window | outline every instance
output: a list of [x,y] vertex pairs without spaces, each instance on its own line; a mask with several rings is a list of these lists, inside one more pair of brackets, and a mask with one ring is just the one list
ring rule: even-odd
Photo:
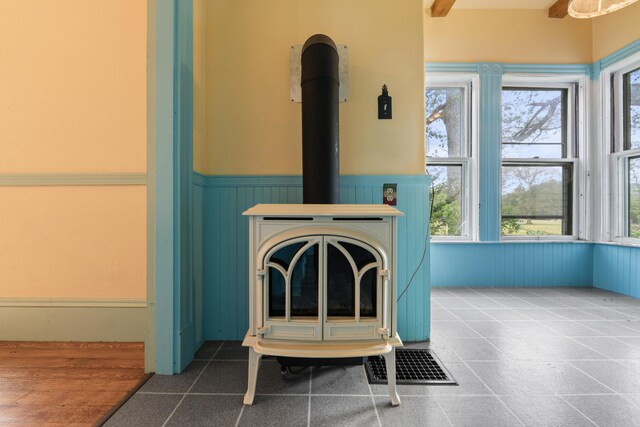
[[623,102],[624,144],[624,150],[640,149],[640,68],[631,71],[623,74]]
[[635,238],[640,238],[640,156],[629,157],[627,172],[627,201],[628,199],[626,214],[627,236]]
[[612,102],[612,139],[614,175],[617,175],[617,184],[614,184],[614,211],[613,231],[615,239],[640,238],[640,69],[637,62],[613,73],[611,82]]
[[576,100],[579,89],[577,83],[555,83],[539,82],[533,79],[503,86],[502,93],[501,137],[502,171],[501,227],[503,236],[526,238],[560,238],[574,235],[575,185],[574,180],[578,150]]
[[473,151],[475,136],[473,124],[475,115],[472,92],[474,77],[458,75],[440,76],[428,75],[425,92],[426,134],[426,169],[432,180],[433,202],[430,229],[431,236],[435,238],[464,239],[473,239],[476,228],[473,223],[476,216],[472,211],[472,198],[474,193],[472,187],[478,180],[471,178],[475,170]]

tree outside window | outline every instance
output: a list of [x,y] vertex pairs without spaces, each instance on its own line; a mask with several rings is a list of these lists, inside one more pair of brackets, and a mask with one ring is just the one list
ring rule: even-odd
[[432,236],[461,236],[465,234],[466,215],[465,208],[465,180],[464,176],[466,166],[468,131],[466,91],[466,87],[441,87],[437,88],[427,88],[425,92],[427,172],[432,178],[432,210],[430,230]]
[[572,235],[573,178],[573,164],[564,160],[568,157],[568,100],[569,88],[560,88],[504,87],[502,93],[502,156],[503,160],[502,177],[502,235],[517,236]]

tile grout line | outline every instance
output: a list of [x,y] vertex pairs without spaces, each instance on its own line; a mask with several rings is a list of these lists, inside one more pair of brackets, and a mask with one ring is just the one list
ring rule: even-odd
[[598,424],[585,414],[572,404],[566,399],[562,396],[559,396],[559,398],[575,410],[583,416],[587,420],[596,426],[600,427],[599,424]]
[[[615,393],[617,393],[615,390],[598,380],[581,369],[580,369],[565,359],[562,359],[562,362],[566,363],[570,366],[579,371],[596,382]],[[567,338],[599,354],[603,355],[607,359],[612,360],[608,356],[584,344],[582,344],[578,341],[571,337],[562,334]],[[542,326],[555,331],[554,329],[547,326],[541,322],[535,319],[531,319]],[[545,307],[544,310],[548,311]],[[538,293],[534,295],[539,295]],[[550,298],[542,297],[548,299]]]
[[309,369],[309,384],[308,401],[307,422],[307,427],[310,427],[311,423],[311,406],[312,386],[312,377],[313,369],[312,365]]
[[[497,350],[500,354],[504,354],[507,358],[511,360],[512,359],[509,355],[505,353],[492,343],[482,334],[480,333],[467,323],[467,321],[461,318],[454,313],[449,310],[450,309],[445,308],[445,310],[455,317],[460,321],[466,326],[472,330],[477,334],[478,334],[480,338],[484,339],[485,342]],[[496,319],[488,315],[490,317],[494,320],[496,320]],[[456,356],[460,357],[457,353],[456,351]]]
[[445,417],[448,422],[450,427],[454,427],[454,425],[451,420],[450,418],[438,400],[438,398],[437,396],[433,396],[435,402],[438,407],[443,413]]
[[[570,406],[579,413],[587,420],[596,426],[599,426],[594,421],[581,411],[564,398],[563,396],[556,393],[557,396],[563,401]],[[604,386],[608,389],[614,391],[612,392],[617,393],[617,392],[591,376],[587,374],[587,373],[576,367],[572,364],[563,359],[562,358],[562,362],[566,363],[584,374],[588,377]],[[551,328],[545,325],[536,319],[531,318],[533,321],[548,329],[558,332]],[[519,297],[515,297],[523,302],[529,303],[523,299]],[[591,348],[585,345],[585,347],[597,352],[597,353],[602,354]],[[490,298],[489,299],[499,303],[497,300],[489,297],[486,298]],[[550,312],[550,311],[543,307],[540,307],[544,310]],[[531,292],[532,294],[540,296],[541,295]],[[512,295],[505,292],[503,293],[510,295]],[[498,290],[499,292],[503,292],[499,289]],[[558,316],[567,318],[561,315]],[[504,324],[503,325],[508,327],[508,325]],[[498,320],[495,317],[494,320]],[[604,353],[603,356],[607,356]],[[551,312],[553,314],[557,314],[552,312]],[[491,317],[489,314],[485,313]],[[544,297],[542,298],[549,299]],[[472,291],[476,292],[475,290]],[[574,341],[576,340],[571,339]],[[598,332],[600,331],[595,331]],[[567,337],[570,338],[572,337]]]
[[589,374],[572,363],[568,361],[564,362],[568,364],[571,366],[575,369],[581,372],[588,377],[607,388],[615,393],[619,393],[617,391],[603,383]]
[[207,363],[202,369],[192,384],[189,388],[186,393],[184,393],[182,397],[168,417],[162,425],[162,427],[165,427],[175,413],[186,397],[191,390],[199,379],[203,373],[210,364],[213,359],[224,345],[224,340],[211,357]]
[[[613,392],[609,393],[542,393],[522,395],[523,394],[495,394],[495,396],[502,397],[520,397],[524,396],[539,397],[554,397],[558,396],[571,397],[598,396],[617,396],[634,395],[634,393],[622,392]],[[456,393],[451,395],[445,394],[430,395],[428,394],[401,394],[405,397],[473,397],[491,397],[491,395],[476,393]],[[312,395],[319,397],[368,397],[372,394],[336,394],[320,393]],[[245,393],[188,393],[192,396],[243,396]],[[308,394],[260,393],[255,396],[303,397],[308,397]],[[181,395],[184,393],[156,392],[144,392],[139,394],[152,395]],[[374,397],[388,397],[388,394],[373,394]],[[454,362],[452,363],[462,364],[462,362]],[[490,363],[495,361],[486,361]]]
[[[560,333],[564,336],[577,343],[605,357],[606,360],[610,360],[623,366],[618,360],[605,354],[586,344],[575,339],[575,337],[569,336],[546,325],[535,319],[532,319],[547,328]],[[540,307],[544,310],[555,315],[563,318],[567,321],[572,322],[585,327],[602,335],[593,337],[607,337],[609,336],[576,320],[570,319],[565,316],[553,312],[546,308]],[[585,314],[592,315],[589,313],[584,311],[577,307],[567,306],[568,308],[576,310]],[[532,292],[535,295],[544,299],[551,300],[551,299],[543,295]],[[602,383],[584,372],[585,371],[579,370],[601,384]],[[598,321],[610,322],[610,321],[600,316],[602,320]],[[627,345],[622,340],[616,340],[621,343]],[[610,338],[616,339],[614,336]],[[577,369],[574,365],[570,365]],[[626,328],[626,326],[622,325],[622,326]]]
[[[487,385],[484,381],[468,364],[464,359],[462,359],[455,349],[452,348],[451,350],[462,362],[478,379],[507,410],[508,412],[512,414],[517,421],[524,427],[526,425],[522,421],[506,404],[493,390],[492,388]],[[447,312],[455,317],[455,314],[450,312],[446,307],[444,308]]]
[[234,427],[238,427],[246,405],[243,404],[240,411],[235,424]]
[[[574,307],[570,305],[565,305],[569,308],[576,310],[582,313],[594,316],[594,315],[583,310],[583,308],[600,308],[622,314],[626,314],[613,309],[608,307],[603,306],[589,307]],[[577,320],[568,319],[564,316],[554,313],[544,308],[543,309],[561,317],[563,317],[569,321],[577,323],[590,329],[594,331],[602,334],[602,336],[610,336],[603,333],[584,324]],[[601,316],[595,315],[595,316],[601,318],[595,321],[614,322],[624,328],[637,333],[640,334],[638,331],[625,325],[622,325],[616,321],[607,319]],[[541,298],[552,300],[551,299],[543,295],[534,293]],[[589,302],[584,300],[579,297],[572,297],[582,301]],[[590,320],[581,320],[584,322]],[[625,307],[617,307],[620,308],[627,308]]]
[[[378,424],[379,427],[382,427],[382,425],[377,408],[374,396],[372,390],[371,385],[369,381],[367,376],[367,384],[373,405],[374,410]],[[365,368],[363,365],[363,369],[366,377],[366,373]]]
[[[539,320],[532,318],[530,319],[545,328],[554,332],[561,334],[560,336],[567,338],[577,344],[585,347],[592,351],[601,355],[606,359],[612,359],[603,353],[580,342],[574,338],[563,333],[563,332],[556,330],[551,327],[546,325]],[[579,324],[578,322],[561,315],[553,312],[548,309],[543,307],[538,307],[541,309],[557,316],[562,317],[568,321],[574,322]],[[531,292],[532,294],[544,299],[550,300],[550,298],[545,297],[535,293]],[[524,299],[517,297],[515,298],[527,303]],[[601,332],[591,328],[586,327],[596,332],[601,333]],[[497,300],[487,297],[491,300],[499,303]],[[566,308],[572,308],[574,307],[566,306]],[[509,326],[503,323],[503,325],[508,327]],[[511,294],[507,294],[505,291],[505,294],[509,295]]]

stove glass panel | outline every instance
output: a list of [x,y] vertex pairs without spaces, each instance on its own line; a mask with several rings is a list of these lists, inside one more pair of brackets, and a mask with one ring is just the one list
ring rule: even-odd
[[305,251],[297,261],[293,268],[291,275],[291,316],[318,317],[318,307],[319,257],[319,246],[316,244]]
[[360,317],[370,317],[375,318],[377,314],[376,300],[377,298],[377,268],[372,268],[363,275],[360,282]]
[[305,242],[298,242],[284,247],[280,249],[274,254],[270,257],[270,262],[276,263],[283,267],[284,270],[288,270],[291,262],[296,253],[307,243]]
[[327,244],[327,316],[332,317],[355,317],[355,279],[353,271],[349,262],[343,253],[331,244]]
[[368,264],[375,263],[376,259],[374,255],[368,250],[360,246],[345,242],[340,242],[340,244],[350,255],[355,263],[357,268],[359,271]]
[[268,313],[269,317],[285,317],[285,279],[281,272],[274,267],[270,267],[268,271],[269,282],[268,305]]

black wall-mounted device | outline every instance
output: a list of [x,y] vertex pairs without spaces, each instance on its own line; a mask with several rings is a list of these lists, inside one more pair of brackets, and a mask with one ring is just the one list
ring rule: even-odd
[[392,98],[388,94],[388,90],[386,84],[382,88],[382,94],[378,98],[378,119],[392,119]]

